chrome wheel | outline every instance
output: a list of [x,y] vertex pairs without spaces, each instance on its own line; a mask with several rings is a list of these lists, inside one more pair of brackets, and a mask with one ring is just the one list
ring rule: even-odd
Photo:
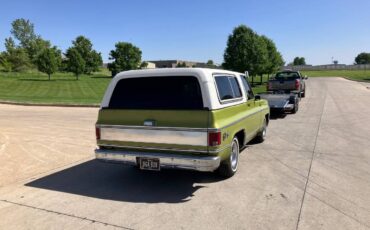
[[261,143],[265,140],[267,133],[267,122],[266,117],[263,122],[262,128],[261,129],[258,133],[255,139],[257,143]]
[[230,147],[231,147],[230,156],[223,161],[218,169],[218,171],[220,175],[228,178],[232,176],[236,173],[238,167],[239,151],[239,143],[237,138],[235,137],[234,137]]
[[264,139],[266,137],[267,131],[266,124],[266,120],[264,120],[263,128],[262,133],[262,138]]
[[231,150],[230,158],[231,166],[232,171],[236,172],[238,165],[239,149],[239,147],[238,140],[235,138],[232,143]]

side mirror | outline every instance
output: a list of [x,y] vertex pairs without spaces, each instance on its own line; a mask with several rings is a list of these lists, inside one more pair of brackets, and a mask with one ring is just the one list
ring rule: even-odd
[[261,100],[261,96],[259,95],[255,95],[255,100],[258,101],[256,100]]
[[249,78],[249,72],[247,71],[245,71],[245,76],[248,80]]
[[307,74],[306,76],[305,74],[304,79],[307,80],[308,78]]

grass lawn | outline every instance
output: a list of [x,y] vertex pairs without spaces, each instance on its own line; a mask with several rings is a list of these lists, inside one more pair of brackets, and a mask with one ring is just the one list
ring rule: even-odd
[[370,70],[321,70],[319,71],[301,71],[302,75],[306,75],[309,77],[344,77],[351,80],[363,81],[367,81],[370,82]]
[[[98,73],[94,73],[93,75],[81,75],[78,81],[72,73],[57,73],[51,76],[51,80],[49,82],[47,75],[36,71],[24,73],[10,73],[0,72],[0,100],[5,101],[23,103],[52,104],[68,104],[91,105],[96,105],[100,104],[105,91],[111,79],[109,72],[105,69]],[[261,85],[256,84],[253,90],[255,94],[265,91],[265,84]],[[261,78],[257,77],[253,80],[259,83]],[[264,82],[268,79],[264,76],[263,80]]]
[[73,74],[67,73],[57,73],[51,76],[51,80],[49,82],[47,75],[38,72],[20,73],[8,73],[0,72],[0,100],[4,101],[47,104],[76,104],[87,105],[100,104],[101,101],[106,88],[111,80],[110,75],[106,70],[92,75],[81,75],[78,81]]
[[[106,69],[92,75],[81,75],[78,81],[72,73],[57,73],[52,76],[49,82],[47,75],[36,71],[24,73],[10,73],[0,72],[0,101],[6,101],[24,103],[51,104],[68,104],[91,105],[96,105],[100,104],[105,91],[111,79],[110,74]],[[302,74],[310,77],[325,76],[329,77],[334,76],[345,77],[354,80],[370,81],[370,71],[358,70],[349,71],[343,70],[329,70],[325,71],[302,71]],[[260,84],[260,77],[253,78],[253,90],[255,94],[261,93],[266,91],[266,87],[267,75],[263,75],[262,84]],[[252,77],[248,80],[252,83]]]

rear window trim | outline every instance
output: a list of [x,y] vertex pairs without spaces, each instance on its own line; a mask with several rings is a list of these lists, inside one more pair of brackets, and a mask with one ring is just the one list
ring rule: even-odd
[[[244,93],[240,88],[240,85],[239,81],[236,75],[232,74],[220,73],[214,73],[213,76],[214,84],[216,89],[217,95],[218,101],[219,99],[220,104],[225,105],[223,104],[228,104],[241,101],[243,100]],[[240,89],[241,95],[241,96],[236,98],[228,99],[221,100],[218,88],[216,81],[216,77],[218,77],[218,76],[235,77],[238,84],[239,89]],[[231,86],[231,88],[233,92],[233,88]]]

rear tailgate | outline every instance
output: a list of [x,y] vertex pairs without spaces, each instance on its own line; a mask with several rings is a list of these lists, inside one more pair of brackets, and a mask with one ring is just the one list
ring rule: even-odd
[[187,110],[182,111],[160,110],[125,110],[103,109],[99,111],[99,117],[96,128],[100,128],[100,138],[97,142],[99,146],[115,148],[136,149],[143,151],[159,151],[176,153],[176,154],[192,152],[197,153],[202,153],[207,152],[208,139],[207,128],[209,112],[205,110],[201,111]]
[[100,111],[97,123],[100,133],[99,146],[115,148],[120,148],[144,151],[168,152],[177,154],[182,153],[207,153],[207,147],[208,141],[207,130],[209,111],[204,108],[201,89],[198,78],[194,76],[146,76],[144,77],[137,77],[124,78],[118,81],[113,90],[110,97],[109,104],[105,104]]
[[272,91],[281,90],[296,90],[296,80],[270,80],[269,83],[269,90],[274,90]]

